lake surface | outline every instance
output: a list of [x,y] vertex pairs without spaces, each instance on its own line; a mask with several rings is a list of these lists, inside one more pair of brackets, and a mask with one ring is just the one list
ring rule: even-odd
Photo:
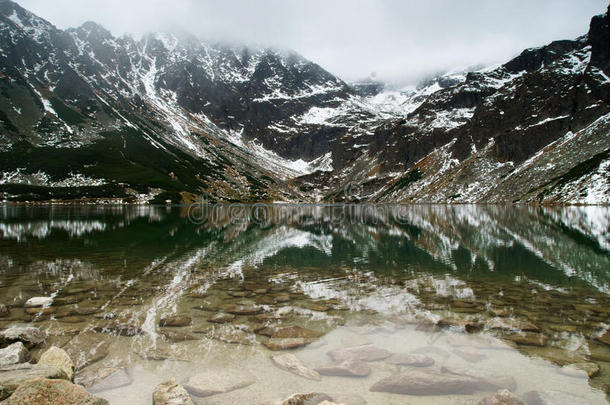
[[[317,392],[347,404],[472,404],[505,386],[522,398],[532,390],[560,396],[565,403],[606,404],[610,377],[610,346],[599,341],[610,325],[610,207],[527,207],[416,205],[394,206],[203,206],[181,207],[129,206],[0,206],[0,302],[10,307],[10,316],[0,319],[0,329],[16,323],[31,323],[48,332],[48,342],[33,352],[34,358],[51,345],[64,347],[78,363],[77,380],[113,404],[149,404],[156,385],[172,376],[182,383],[199,373],[210,373],[238,389],[205,397],[192,396],[197,404],[273,404],[293,394]],[[479,382],[462,393],[427,392],[424,396],[369,390],[381,380],[416,372],[432,379],[456,375]],[[349,353],[376,352],[378,359],[367,358],[361,377],[326,375],[309,379],[278,366],[270,356],[286,353],[294,354],[307,372],[327,365]],[[26,313],[24,301],[35,296],[53,296],[53,305],[43,313]],[[160,326],[160,319],[175,315],[190,317],[187,326]],[[412,353],[429,364],[414,364]],[[287,351],[270,349],[298,346]]]

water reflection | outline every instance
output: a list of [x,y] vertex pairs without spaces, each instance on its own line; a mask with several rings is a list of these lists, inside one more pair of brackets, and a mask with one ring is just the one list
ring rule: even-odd
[[[605,403],[603,390],[610,382],[610,351],[600,339],[610,324],[610,209],[602,207],[528,207],[415,205],[411,206],[232,206],[153,207],[145,206],[64,206],[42,207],[3,206],[0,211],[0,293],[12,310],[9,319],[0,319],[0,327],[16,322],[33,322],[47,329],[53,342],[81,354],[105,341],[110,347],[100,361],[81,367],[84,376],[106,366],[129,369],[131,383],[127,387],[102,390],[101,395],[117,403],[142,402],[134,392],[149,392],[168,372],[187,380],[201,371],[203,358],[207,367],[253,369],[255,384],[213,397],[226,404],[260,397],[259,403],[270,403],[297,391],[335,393],[335,400],[353,392],[370,403],[402,403],[402,394],[417,395],[412,380],[457,381],[465,389],[443,394],[439,387],[425,403],[471,403],[501,388],[510,388],[522,398],[533,395],[530,391],[569,391],[585,402]],[[289,373],[277,364],[287,359],[269,361],[269,350],[289,343],[298,348],[295,354],[308,367],[328,371],[329,353],[365,342],[393,354],[392,360],[378,359],[369,364],[370,372],[356,382],[347,377],[329,376],[314,381]],[[24,312],[23,301],[31,296],[54,296],[54,311],[45,315]],[[189,325],[175,328],[159,327],[159,319],[177,313],[191,318]],[[407,361],[425,350],[435,365],[419,369]],[[77,336],[64,337],[66,328],[79,329]],[[535,376],[541,383],[536,388],[528,381]],[[490,384],[500,374],[503,384]],[[315,339],[298,329],[315,332]]]

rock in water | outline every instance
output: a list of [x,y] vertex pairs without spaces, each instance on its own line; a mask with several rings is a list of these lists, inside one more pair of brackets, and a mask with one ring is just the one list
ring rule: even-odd
[[221,324],[230,322],[235,319],[236,316],[232,314],[224,313],[218,313],[214,315],[209,319],[208,318],[208,322],[215,323],[219,323]]
[[524,405],[526,404],[509,391],[505,389],[497,392],[491,396],[483,399],[476,404],[478,405]]
[[43,353],[39,360],[38,365],[48,365],[56,367],[65,373],[68,378],[68,380],[73,381],[74,377],[74,364],[67,353],[63,350],[57,347],[53,346]]
[[473,363],[481,361],[487,358],[486,354],[481,352],[474,348],[464,347],[466,348],[457,348],[453,350],[453,353],[457,355],[467,361]]
[[39,365],[34,365],[27,363],[17,365],[4,367],[0,368],[0,401],[8,397],[24,382],[33,379],[41,378],[50,379],[66,379],[67,377],[64,372],[53,366]]
[[94,396],[87,392],[84,388],[64,380],[43,379],[39,378],[30,380],[20,385],[14,392],[9,399],[3,402],[3,405],[16,405],[33,404],[56,405],[109,405],[108,401]]
[[3,367],[16,364],[27,362],[30,358],[29,352],[25,346],[22,342],[16,342],[5,348],[0,350],[0,367]]
[[153,405],[196,405],[184,387],[177,383],[176,379],[171,379],[158,385],[152,395]]
[[387,358],[393,354],[385,349],[378,348],[372,345],[363,345],[358,347],[343,348],[332,350],[327,353],[334,361],[339,362],[352,359],[352,360],[371,361],[382,360]]
[[250,305],[227,305],[224,309],[226,313],[237,315],[254,315],[263,312],[263,308],[258,306]]
[[282,350],[287,350],[296,348],[304,346],[313,342],[313,339],[299,338],[271,338],[262,342],[265,346],[271,350],[277,351]]
[[19,341],[23,343],[26,347],[31,348],[43,342],[46,338],[46,334],[41,331],[38,328],[30,326],[12,326],[0,333],[0,344],[4,345],[14,343]]
[[373,392],[386,392],[398,394],[415,395],[437,395],[460,394],[470,394],[474,392],[478,389],[478,380],[467,376],[444,373],[436,371],[423,369],[419,370],[414,369],[404,373],[390,376],[379,381],[369,389]]
[[394,354],[385,360],[389,364],[405,366],[420,367],[426,367],[430,366],[434,364],[434,359],[426,355],[422,354],[414,354],[398,353]]
[[182,327],[191,325],[192,321],[191,317],[185,316],[172,316],[170,317],[162,318],[159,323],[159,326],[164,327]]
[[96,393],[130,385],[133,381],[132,377],[125,368],[117,367],[102,367],[104,368],[99,368],[90,372],[80,374],[76,381],[83,385],[91,392]]
[[356,377],[364,377],[369,375],[371,371],[370,366],[364,362],[359,360],[349,359],[339,363],[323,366],[315,369],[319,374],[324,375],[333,376]]
[[610,345],[610,331],[607,331],[599,337],[598,340],[605,344]]
[[301,362],[297,357],[292,354],[288,353],[282,354],[274,354],[270,356],[274,364],[283,370],[288,371],[296,375],[312,380],[320,380],[321,378],[319,373],[313,370],[308,368],[304,365]]
[[241,374],[234,371],[224,370],[211,370],[202,372],[190,377],[185,384],[185,387],[188,392],[199,397],[205,397],[227,392],[246,387],[254,383],[254,378],[247,374]]
[[321,337],[324,333],[312,330],[303,328],[298,326],[290,326],[288,327],[279,328],[277,327],[266,327],[257,332],[261,335],[266,336],[272,338],[314,338]]
[[321,393],[310,393],[306,394],[295,394],[288,398],[282,401],[278,402],[278,405],[318,405],[328,401],[332,401],[332,398],[325,394]]
[[0,304],[0,318],[7,317],[11,314],[10,313],[8,309],[4,304]]
[[30,308],[48,306],[52,305],[53,301],[53,298],[49,297],[34,297],[27,300],[24,305],[26,308]]
[[565,405],[586,404],[588,401],[584,398],[566,392],[558,391],[530,391],[525,393],[523,397],[525,401],[528,405]]

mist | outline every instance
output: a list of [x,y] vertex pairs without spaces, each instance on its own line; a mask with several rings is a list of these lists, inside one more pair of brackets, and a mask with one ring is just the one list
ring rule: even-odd
[[516,0],[511,1],[475,0],[460,2],[449,0],[404,1],[398,0],[306,0],[228,0],[223,2],[206,0],[52,0],[18,0],[19,4],[63,29],[78,26],[89,20],[100,23],[115,35],[130,34],[137,36],[153,31],[188,31],[204,40],[293,49],[347,81],[373,77],[391,83],[405,84],[414,82],[435,73],[482,64],[486,65],[505,62],[525,48],[542,45],[557,39],[570,39],[586,34],[591,16],[605,12],[607,0],[568,0],[546,1]]

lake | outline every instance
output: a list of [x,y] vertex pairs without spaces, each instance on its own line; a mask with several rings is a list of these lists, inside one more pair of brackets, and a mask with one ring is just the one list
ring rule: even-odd
[[[197,404],[274,404],[296,393],[322,393],[340,404],[472,404],[504,387],[522,398],[554,397],[568,403],[607,404],[610,375],[610,207],[565,207],[438,205],[207,205],[184,207],[109,205],[64,205],[42,206],[4,205],[0,207],[0,303],[9,307],[9,315],[0,319],[0,329],[15,324],[32,324],[49,334],[45,343],[31,351],[34,359],[52,345],[63,347],[77,364],[76,381],[113,404],[149,404],[155,386],[171,377],[186,385]],[[40,296],[53,298],[52,306],[40,309],[24,308],[26,299]],[[413,388],[413,380],[425,382]]]

